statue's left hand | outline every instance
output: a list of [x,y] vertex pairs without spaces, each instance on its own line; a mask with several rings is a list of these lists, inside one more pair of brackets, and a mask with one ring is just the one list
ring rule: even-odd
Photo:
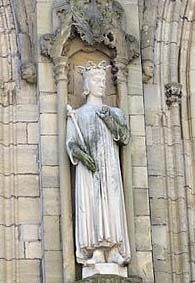
[[110,110],[108,106],[102,106],[102,107],[101,111],[98,111],[96,112],[99,117],[104,120],[104,119],[108,119],[110,117],[111,119],[111,115]]
[[109,107],[107,106],[102,106],[102,107],[101,111],[97,111],[96,113],[100,119],[104,120],[103,121],[106,125],[108,129],[112,132],[114,136],[117,136],[117,125],[112,115]]
[[124,122],[124,125],[121,125],[118,119],[114,116],[112,112],[108,106],[102,106],[102,107],[101,111],[97,111],[96,113],[100,119],[102,119],[105,124],[114,136],[116,141],[120,142],[122,144],[127,144],[129,140],[129,134],[127,125]]

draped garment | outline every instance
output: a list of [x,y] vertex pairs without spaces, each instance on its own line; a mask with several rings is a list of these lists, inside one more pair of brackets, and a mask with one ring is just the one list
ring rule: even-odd
[[[106,248],[118,247],[119,252],[124,259],[130,258],[130,250],[127,227],[123,189],[120,165],[119,152],[119,148],[120,136],[114,137],[103,121],[96,113],[96,111],[101,111],[101,106],[91,105],[87,104],[76,110],[74,115],[78,129],[72,118],[68,116],[67,127],[67,151],[72,162],[76,166],[75,195],[75,200],[76,212],[75,217],[76,227],[75,231],[76,235],[76,252],[77,262],[84,264],[86,260],[92,256],[93,250],[101,247]],[[85,146],[95,162],[96,166],[96,172],[92,174],[82,162],[74,158],[72,151],[71,143],[77,143],[81,148]],[[127,124],[124,115],[120,109],[110,107],[110,110],[120,123]],[[85,145],[82,144],[84,141]],[[81,133],[82,139],[80,137]]]

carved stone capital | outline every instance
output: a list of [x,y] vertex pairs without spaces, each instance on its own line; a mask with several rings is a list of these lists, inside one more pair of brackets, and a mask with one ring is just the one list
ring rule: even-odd
[[170,107],[171,106],[176,103],[176,104],[180,104],[181,103],[182,93],[182,85],[180,83],[174,82],[173,83],[169,83],[165,85],[166,104]]
[[136,276],[132,276],[127,278],[116,275],[102,275],[99,274],[95,275],[79,281],[76,282],[79,283],[143,283],[142,278]]
[[63,80],[67,81],[67,77],[68,65],[65,57],[60,57],[54,60],[54,73],[56,82],[62,81]]

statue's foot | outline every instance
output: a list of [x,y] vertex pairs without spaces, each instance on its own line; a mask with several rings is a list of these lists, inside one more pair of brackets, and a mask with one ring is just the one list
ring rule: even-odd
[[96,263],[93,259],[92,257],[91,259],[89,259],[86,261],[84,265],[86,266],[95,265],[95,263]]
[[108,262],[111,263],[115,263],[119,265],[124,266],[125,264],[125,260],[119,253],[117,254],[111,258],[108,258]]
[[111,249],[108,253],[107,262],[110,263],[115,263],[121,266],[123,266],[127,265],[130,260],[130,258],[123,258],[120,254],[117,248],[115,247]]
[[93,255],[91,260],[92,260],[96,263],[105,263],[105,259],[104,250],[100,249],[96,249],[95,251],[94,249]]

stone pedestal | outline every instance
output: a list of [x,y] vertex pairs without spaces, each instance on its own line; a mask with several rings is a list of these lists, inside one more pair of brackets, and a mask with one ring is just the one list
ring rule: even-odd
[[110,274],[117,275],[125,277],[127,277],[127,267],[123,267],[118,265],[119,264],[111,263],[98,263],[100,264],[90,265],[92,266],[83,267],[82,274],[82,278],[86,278],[92,276],[96,274],[103,274],[101,275]]
[[124,277],[116,275],[110,274],[96,274],[96,275],[89,277],[88,277],[82,280],[78,281],[76,282],[78,283],[143,283],[142,278],[136,276]]

